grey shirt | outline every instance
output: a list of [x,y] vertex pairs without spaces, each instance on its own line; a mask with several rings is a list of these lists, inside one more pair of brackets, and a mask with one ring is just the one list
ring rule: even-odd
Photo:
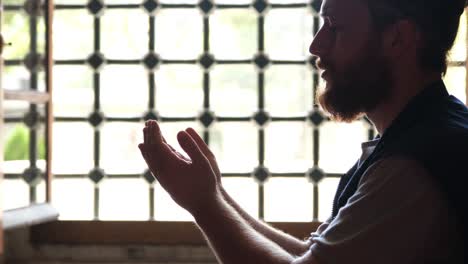
[[[447,263],[448,257],[452,255],[457,232],[452,212],[438,187],[424,167],[416,161],[401,157],[391,157],[377,162],[369,167],[363,175],[356,192],[340,210],[333,221],[325,221],[311,237],[311,254],[322,264],[332,263],[336,264],[345,263],[376,264],[397,263],[401,264],[412,263]],[[371,153],[377,141],[363,143],[363,154],[359,162],[361,164]]]

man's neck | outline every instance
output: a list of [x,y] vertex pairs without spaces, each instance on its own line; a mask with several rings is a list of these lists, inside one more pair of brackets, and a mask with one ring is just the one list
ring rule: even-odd
[[389,98],[378,106],[372,111],[366,113],[367,117],[371,120],[380,135],[383,135],[385,131],[411,100],[426,88],[430,84],[441,79],[440,74],[429,74],[431,75],[421,76],[421,78],[416,78],[409,76],[405,79],[401,79],[395,82],[394,88],[392,89],[392,93]]

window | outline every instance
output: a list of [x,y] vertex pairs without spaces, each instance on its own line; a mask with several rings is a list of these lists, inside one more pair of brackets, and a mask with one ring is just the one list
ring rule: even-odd
[[[314,33],[318,30],[320,20],[316,13],[317,1],[293,0],[249,1],[243,0],[218,0],[214,1],[178,0],[145,1],[135,0],[55,0],[53,33],[54,61],[53,73],[54,97],[52,204],[60,211],[62,220],[135,220],[182,221],[191,220],[190,216],[175,205],[148,172],[136,146],[142,141],[141,130],[145,119],[154,118],[160,119],[163,131],[174,146],[176,131],[193,126],[207,141],[219,160],[226,187],[248,212],[268,221],[299,222],[321,221],[329,217],[333,197],[340,175],[346,171],[360,154],[360,143],[374,136],[375,132],[366,119],[349,124],[340,124],[330,121],[315,104],[314,93],[320,81],[307,50]],[[39,1],[5,1],[5,34],[14,44],[5,56],[7,84],[20,88],[24,86],[43,89],[44,73],[28,66],[28,55],[42,50],[45,29],[40,14],[32,15],[24,10],[27,4]],[[25,122],[24,114],[40,110],[28,105],[10,107],[21,109],[20,115],[7,117],[6,157],[10,157],[8,142],[24,138],[25,150],[22,156],[12,156],[7,163],[4,186],[4,209],[44,201],[44,181],[25,182],[25,170],[34,163],[41,169],[42,132]],[[451,61],[446,81],[451,92],[466,102],[466,17],[462,16],[460,33],[451,55]]]

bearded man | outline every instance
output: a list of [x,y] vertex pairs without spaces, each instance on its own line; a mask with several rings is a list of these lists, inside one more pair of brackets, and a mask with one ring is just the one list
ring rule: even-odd
[[357,263],[364,264],[409,263],[466,263],[465,251],[468,235],[466,226],[468,209],[463,178],[468,177],[468,108],[448,93],[442,80],[447,68],[447,54],[452,46],[458,30],[459,20],[465,6],[465,0],[324,0],[320,9],[324,22],[310,46],[310,52],[317,57],[317,63],[327,84],[317,96],[322,106],[334,119],[348,122],[365,115],[372,121],[379,133],[377,139],[362,144],[363,153],[354,166],[341,179],[334,201],[332,215],[305,241],[289,236],[247,215],[223,188],[215,157],[195,131],[190,128],[178,134],[178,141],[189,157],[183,156],[166,143],[155,121],[148,121],[143,130],[145,143],[138,145],[150,169],[176,202],[191,213],[221,263],[292,263],[296,264]]

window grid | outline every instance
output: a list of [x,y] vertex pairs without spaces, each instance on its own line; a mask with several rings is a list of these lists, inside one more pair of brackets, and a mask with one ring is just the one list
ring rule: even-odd
[[[95,182],[94,193],[94,218],[99,220],[100,181],[104,178],[144,178],[148,183],[150,220],[155,219],[154,202],[154,179],[149,171],[139,174],[107,174],[100,167],[101,126],[103,122],[139,122],[150,119],[156,119],[162,122],[171,122],[198,121],[204,126],[203,137],[208,144],[210,140],[210,126],[215,122],[256,122],[258,142],[258,165],[251,173],[223,172],[223,177],[253,177],[257,179],[259,195],[258,218],[264,219],[264,189],[263,182],[270,177],[308,177],[312,183],[313,205],[313,220],[318,221],[319,203],[319,182],[325,178],[339,178],[342,173],[325,172],[319,167],[320,137],[320,126],[331,120],[319,109],[314,96],[310,111],[307,115],[286,117],[270,116],[265,109],[265,68],[269,65],[302,65],[310,70],[312,77],[312,94],[316,93],[319,79],[312,57],[306,60],[270,60],[265,53],[265,19],[264,14],[268,9],[291,8],[310,8],[313,13],[313,33],[318,32],[320,20],[316,13],[321,1],[312,0],[308,3],[274,4],[259,0],[249,4],[234,5],[228,4],[216,4],[206,0],[202,1],[198,4],[164,4],[149,0],[145,1],[141,4],[105,4],[101,1],[91,0],[85,5],[70,5],[60,4],[54,6],[56,10],[87,10],[94,15],[93,33],[94,31],[93,52],[87,59],[54,60],[55,65],[89,65],[93,70],[93,79],[94,103],[92,113],[86,117],[55,116],[55,122],[89,122],[94,128],[94,168],[87,174],[57,174],[53,177],[59,179],[84,178],[88,177]],[[257,65],[257,91],[258,95],[257,110],[252,116],[215,116],[210,107],[210,69],[213,64],[234,64]],[[203,69],[203,114],[181,117],[162,116],[158,114],[156,102],[157,90],[155,79],[156,67],[165,64],[177,64],[200,65]],[[100,69],[105,65],[143,65],[148,69],[149,99],[147,103],[147,111],[140,116],[127,117],[113,116],[106,116],[101,110],[100,94],[101,88]],[[213,8],[219,9],[240,8],[248,9],[253,8],[257,11],[257,54],[253,59],[225,60],[218,60],[210,52],[210,15]],[[265,128],[268,122],[285,122],[298,121],[304,122],[312,127],[313,150],[313,166],[307,171],[281,173],[271,172],[264,166],[265,156]],[[160,58],[155,49],[155,21],[157,17],[156,10],[169,9],[197,9],[203,11],[203,54],[197,59],[185,59],[177,60]],[[145,10],[148,16],[149,31],[148,52],[144,58],[126,59],[106,59],[101,51],[101,15],[107,9],[141,9]],[[37,54],[37,18],[30,15],[31,54]],[[30,167],[35,168],[36,156],[37,136],[34,128],[30,128],[31,133],[30,156]],[[31,89],[37,89],[37,72],[31,69]],[[23,65],[24,60],[5,60],[5,67]],[[5,174],[6,179],[25,178],[25,173]],[[5,11],[20,11],[24,6],[5,5]],[[368,139],[374,138],[375,132],[371,123],[366,120],[368,125]],[[36,202],[35,186],[30,185],[31,202]],[[24,122],[23,118],[12,117],[6,118],[6,122]],[[450,62],[449,66],[465,66],[465,61]],[[30,113],[37,114],[37,107],[31,104]]]

